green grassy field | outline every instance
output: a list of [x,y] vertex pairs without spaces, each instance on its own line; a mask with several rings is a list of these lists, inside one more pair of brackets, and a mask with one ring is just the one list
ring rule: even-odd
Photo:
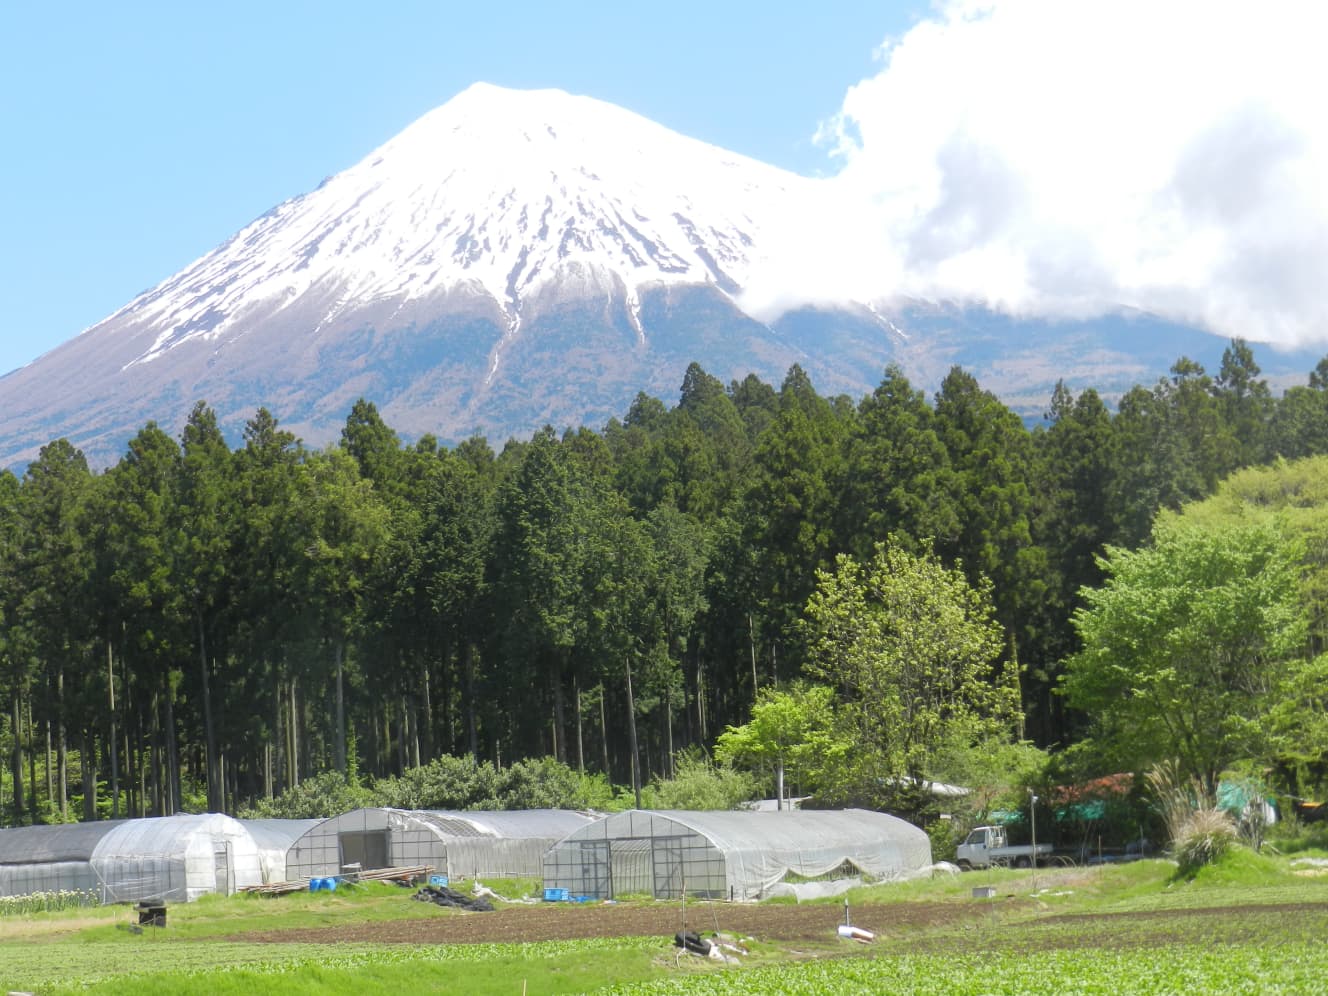
[[[866,946],[826,937],[822,942],[751,944],[752,953],[733,966],[679,955],[667,937],[468,944],[258,943],[250,938],[290,929],[341,927],[453,915],[410,899],[411,892],[390,886],[273,898],[217,897],[170,908],[168,927],[132,933],[127,906],[0,917],[0,991],[146,993],[372,993],[377,992],[540,993],[1055,993],[1328,993],[1328,877],[1280,858],[1238,852],[1191,880],[1176,880],[1172,865],[1160,861],[1087,869],[983,872],[856,891],[849,896],[850,904],[899,904],[899,926]],[[914,904],[956,912],[951,918],[909,919]],[[998,895],[991,902],[972,898],[973,886],[992,886]],[[519,884],[507,882],[505,894],[519,894]]]

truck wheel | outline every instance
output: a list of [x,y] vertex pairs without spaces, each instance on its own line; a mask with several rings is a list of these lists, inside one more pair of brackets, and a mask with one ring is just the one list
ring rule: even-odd
[[966,860],[960,860],[956,863],[961,871],[968,871],[972,869],[972,865]]
[[1015,861],[1015,868],[1030,868],[1030,859],[1026,856],[1018,856]]

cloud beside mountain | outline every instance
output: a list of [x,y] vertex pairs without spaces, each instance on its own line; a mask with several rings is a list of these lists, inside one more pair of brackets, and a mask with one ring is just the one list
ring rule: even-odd
[[1222,2],[1067,2],[1060,0],[953,2],[881,48],[882,71],[849,90],[839,114],[821,129],[843,166],[822,188],[820,205],[787,223],[748,290],[747,307],[770,314],[801,301],[919,299],[982,305],[1019,316],[1083,318],[1123,309],[1139,309],[1225,335],[1292,346],[1328,341],[1328,299],[1322,289],[1328,266],[1328,117],[1318,105],[1328,88],[1328,64],[1319,51],[1328,13],[1312,3],[1274,2],[1254,8]]

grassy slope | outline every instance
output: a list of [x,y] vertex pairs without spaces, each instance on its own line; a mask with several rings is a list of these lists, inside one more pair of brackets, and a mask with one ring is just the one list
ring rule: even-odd
[[[254,944],[229,939],[250,931],[437,915],[393,886],[368,887],[358,893],[216,898],[171,909],[168,929],[132,935],[126,907],[0,918],[0,988],[55,992],[93,986],[97,992],[358,992],[431,991],[569,993],[612,987],[619,992],[1009,992],[1307,992],[1328,980],[1328,948],[1318,941],[1328,930],[1328,878],[1296,875],[1285,860],[1241,852],[1189,882],[1175,881],[1166,862],[1038,872],[996,871],[854,891],[849,902],[972,902],[972,887],[991,885],[998,894],[983,922],[902,930],[869,946],[827,944],[824,952],[851,956],[796,964],[810,952],[764,951],[760,967],[726,972],[696,960],[677,962],[666,938],[615,939],[518,945],[405,946]],[[1304,904],[1293,915],[1273,907],[1277,904]]]

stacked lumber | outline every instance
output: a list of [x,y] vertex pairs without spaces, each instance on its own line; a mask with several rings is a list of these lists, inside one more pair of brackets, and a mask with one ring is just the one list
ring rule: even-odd
[[352,880],[361,882],[368,881],[403,881],[407,882],[426,877],[434,871],[433,866],[420,866],[396,867],[356,872]]
[[[335,877],[342,881],[351,882],[380,881],[399,881],[410,884],[431,874],[434,870],[433,866],[418,866],[395,867],[355,872],[351,874]],[[242,887],[236,891],[269,896],[284,895],[309,889],[310,878],[297,881],[270,883]]]

